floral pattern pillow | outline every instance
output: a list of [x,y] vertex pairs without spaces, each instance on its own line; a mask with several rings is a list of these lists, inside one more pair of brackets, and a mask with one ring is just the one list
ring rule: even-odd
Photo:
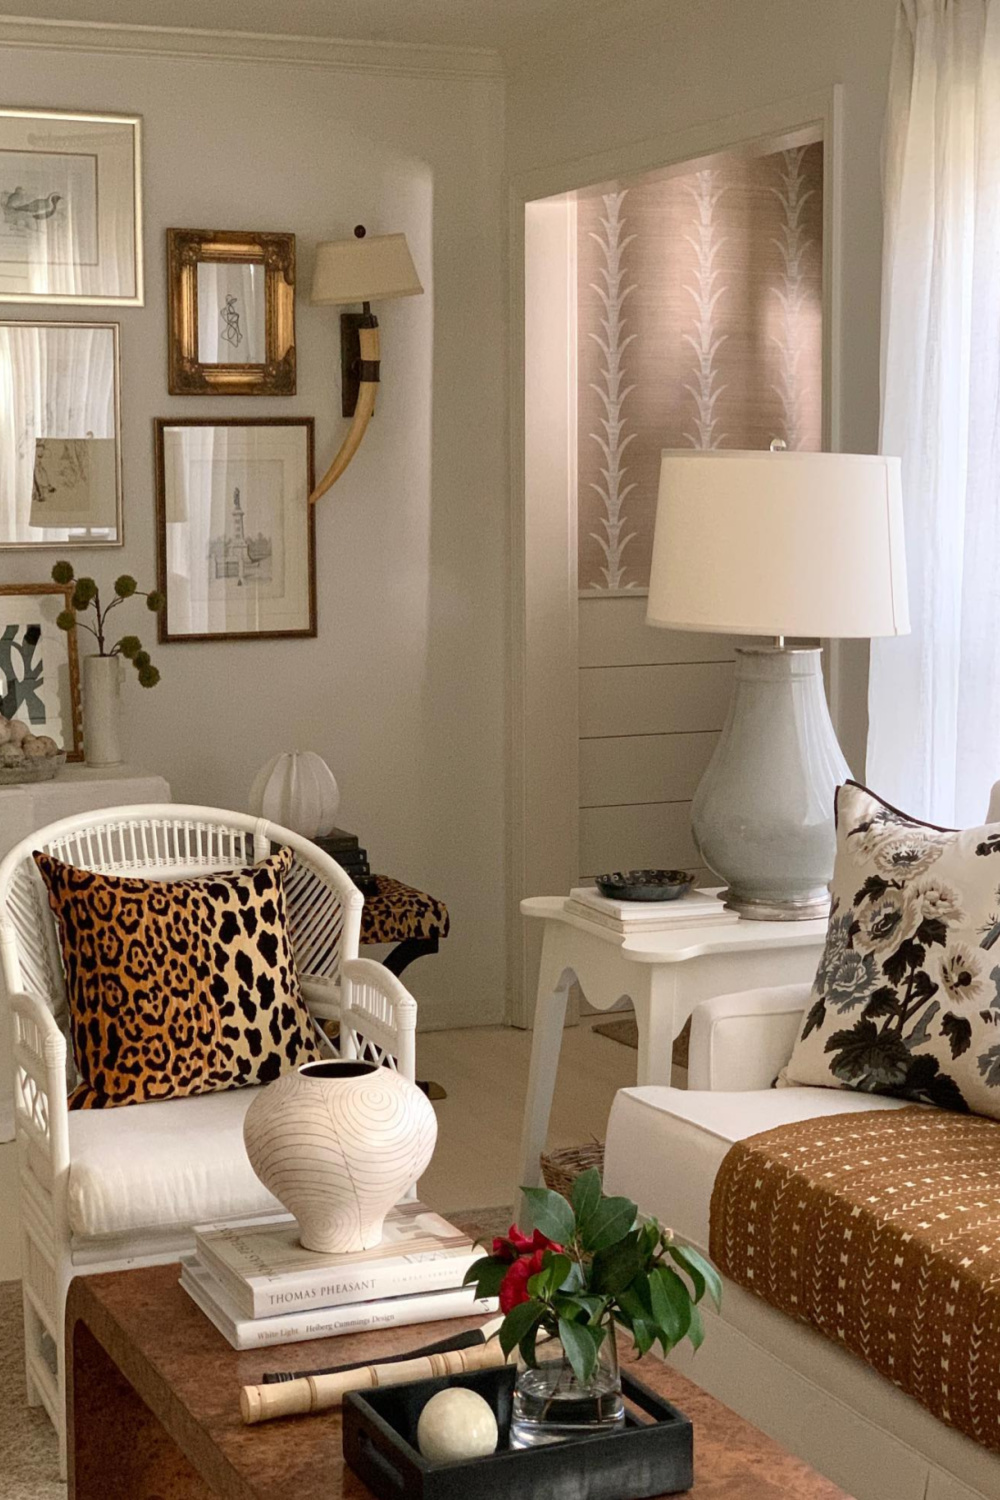
[[939,829],[907,817],[858,784],[849,781],[837,793],[837,846],[828,934],[801,1034],[778,1086],[815,1085],[878,1093],[1000,1119],[1000,824],[959,831]]

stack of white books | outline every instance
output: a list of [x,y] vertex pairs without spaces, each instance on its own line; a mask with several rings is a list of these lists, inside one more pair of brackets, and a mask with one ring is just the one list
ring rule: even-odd
[[235,1349],[242,1349],[328,1337],[338,1334],[496,1312],[496,1299],[476,1298],[474,1287],[461,1285],[467,1270],[483,1253],[465,1234],[415,1200],[396,1206],[386,1218],[382,1242],[375,1248],[353,1254],[328,1254],[309,1251],[300,1246],[298,1223],[290,1216],[242,1219],[203,1225],[195,1229],[196,1253],[182,1260],[181,1286]]
[[567,912],[623,935],[663,932],[709,924],[718,925],[736,924],[740,921],[738,913],[725,909],[721,899],[721,889],[696,888],[671,901],[636,902],[604,897],[595,886],[573,888],[563,907]]

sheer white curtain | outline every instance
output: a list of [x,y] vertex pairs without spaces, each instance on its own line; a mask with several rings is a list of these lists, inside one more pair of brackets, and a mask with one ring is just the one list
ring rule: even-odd
[[982,821],[991,783],[1000,777],[1000,191],[1000,0],[899,0],[887,122],[882,337],[882,452],[902,455],[912,635],[871,644],[867,782],[905,811],[948,825]]

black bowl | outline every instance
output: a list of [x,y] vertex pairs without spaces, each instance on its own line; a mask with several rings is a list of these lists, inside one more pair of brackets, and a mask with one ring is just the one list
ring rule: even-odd
[[690,889],[695,879],[691,873],[680,870],[654,870],[650,869],[611,873],[596,877],[596,884],[601,894],[609,899],[640,902],[670,901],[678,899]]

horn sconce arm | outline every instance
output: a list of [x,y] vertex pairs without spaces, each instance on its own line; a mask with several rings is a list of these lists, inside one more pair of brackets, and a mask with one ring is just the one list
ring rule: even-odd
[[373,326],[359,327],[360,352],[358,397],[351,425],[328,470],[309,496],[309,504],[315,504],[343,474],[359,448],[374,412],[379,379],[380,344],[378,327],[373,317]]

